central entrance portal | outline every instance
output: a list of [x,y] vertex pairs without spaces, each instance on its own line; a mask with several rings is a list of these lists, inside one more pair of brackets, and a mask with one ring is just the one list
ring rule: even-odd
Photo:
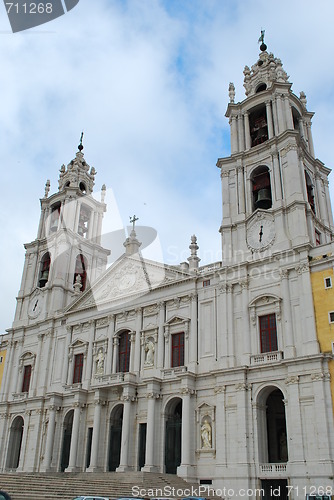
[[176,474],[177,468],[181,463],[181,440],[182,418],[182,400],[176,399],[171,402],[167,414],[166,426],[165,441],[165,467],[166,473]]

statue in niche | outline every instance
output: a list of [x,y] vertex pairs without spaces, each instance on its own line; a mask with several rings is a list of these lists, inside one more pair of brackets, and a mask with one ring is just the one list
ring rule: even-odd
[[154,356],[155,348],[154,344],[152,340],[148,340],[146,343],[145,348],[145,366],[153,366],[154,362]]
[[205,449],[209,449],[212,448],[212,432],[211,425],[208,419],[209,418],[205,418],[202,424],[201,429],[201,447]]
[[104,373],[104,357],[103,350],[104,349],[100,348],[96,356],[96,374],[99,375],[103,375]]

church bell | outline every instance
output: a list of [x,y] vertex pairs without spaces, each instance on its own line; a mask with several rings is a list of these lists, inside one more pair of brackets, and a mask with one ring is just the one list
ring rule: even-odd
[[261,188],[257,193],[257,198],[255,202],[255,209],[259,208],[266,209],[271,208],[272,204],[270,188]]

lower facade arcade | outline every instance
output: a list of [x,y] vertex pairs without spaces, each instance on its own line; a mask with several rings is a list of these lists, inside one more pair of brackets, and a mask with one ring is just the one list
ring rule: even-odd
[[100,388],[90,392],[74,386],[71,393],[64,395],[53,393],[42,399],[1,404],[0,434],[1,440],[1,471],[36,472],[113,472],[138,471],[176,474],[188,480],[206,483],[215,488],[228,487],[232,490],[263,488],[268,494],[275,486],[287,491],[291,487],[324,486],[333,471],[332,429],[333,417],[331,413],[317,411],[317,399],[326,397],[329,392],[329,378],[321,375],[288,376],[282,380],[248,383],[246,371],[240,370],[236,380],[236,374],[228,373],[229,382],[222,384],[223,377],[218,374],[214,380],[185,373],[174,388],[172,382],[163,384],[158,379],[139,385],[124,382],[122,386]]

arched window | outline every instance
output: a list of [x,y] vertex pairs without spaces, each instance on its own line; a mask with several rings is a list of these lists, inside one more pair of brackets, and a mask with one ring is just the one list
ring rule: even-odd
[[261,105],[261,106],[257,108],[250,112],[249,120],[250,126],[251,144],[251,148],[258,145],[268,140],[268,131],[267,120],[266,109],[265,105]]
[[315,205],[314,192],[312,182],[310,177],[307,171],[305,171],[305,180],[306,184],[308,201],[312,210],[315,215],[316,213],[315,209]]
[[48,282],[50,269],[51,261],[50,255],[48,251],[42,258],[41,263],[39,278],[39,287],[41,288],[45,287],[46,283]]
[[130,342],[130,333],[127,331],[120,333],[119,340],[118,363],[118,371],[121,372],[129,372],[130,356],[131,345]]
[[60,217],[61,203],[59,202],[57,203],[55,203],[51,208],[51,214],[50,231],[55,232],[58,230],[59,219]]
[[253,211],[259,208],[264,209],[268,209],[272,207],[272,202],[271,187],[270,176],[268,168],[263,165],[255,170],[252,175],[251,180],[252,184],[253,206]]
[[256,89],[256,93],[258,93],[266,90],[267,89],[267,85],[264,83],[260,83]]
[[79,254],[76,259],[75,269],[73,283],[74,285],[77,281],[81,282],[81,287],[80,291],[82,292],[84,291],[86,287],[87,275],[87,263],[85,257],[81,254]]
[[89,227],[89,223],[91,216],[91,211],[89,207],[85,205],[82,205],[80,209],[80,213],[78,227],[78,234],[83,237],[87,239]]

